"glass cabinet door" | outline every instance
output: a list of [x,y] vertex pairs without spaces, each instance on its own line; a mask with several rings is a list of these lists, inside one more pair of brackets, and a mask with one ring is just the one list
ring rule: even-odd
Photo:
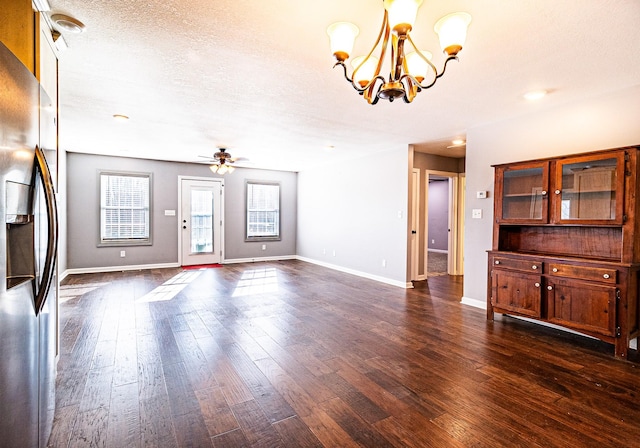
[[498,222],[527,222],[544,223],[548,221],[547,205],[548,169],[548,162],[541,162],[528,164],[512,165],[498,168],[496,174],[500,191],[496,192],[498,204]]
[[592,156],[567,159],[558,161],[556,167],[554,196],[555,201],[554,214],[554,221],[559,223],[622,224],[623,218],[624,168],[624,151],[617,154],[609,154],[605,156]]

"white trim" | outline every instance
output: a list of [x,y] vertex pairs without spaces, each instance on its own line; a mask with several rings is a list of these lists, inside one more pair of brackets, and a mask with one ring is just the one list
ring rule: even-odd
[[62,275],[62,278],[66,278],[66,276],[74,274],[102,273],[109,272],[143,270],[153,269],[172,268],[180,267],[180,263],[160,263],[158,264],[134,265],[111,266],[103,267],[77,268],[65,270]]
[[406,289],[414,288],[411,282],[403,282],[371,274],[364,272],[351,269],[304,257],[296,256],[298,260],[314,264],[338,271],[361,277]]
[[467,297],[462,296],[460,303],[470,306],[486,310],[487,308],[486,300],[482,300],[474,299]]
[[428,249],[428,252],[443,253],[448,254],[449,252],[448,250],[434,249]]
[[177,258],[180,265],[182,265],[183,261],[182,243],[183,238],[182,225],[182,181],[193,181],[216,182],[220,183],[220,188],[221,194],[219,200],[221,225],[220,226],[220,247],[219,262],[223,264],[225,255],[224,232],[224,227],[225,223],[224,212],[225,203],[224,199],[225,195],[224,190],[224,178],[212,177],[206,177],[183,175],[178,175],[178,198],[177,221],[177,229],[178,249]]
[[249,263],[267,261],[277,261],[296,260],[298,256],[292,255],[287,255],[285,256],[259,257],[248,258],[234,259],[226,259],[221,263],[224,264]]
[[411,219],[411,230],[410,237],[411,241],[410,245],[411,249],[411,255],[410,280],[417,280],[419,277],[419,260],[420,250],[419,246],[420,236],[421,235],[419,214],[420,206],[420,169],[414,167],[411,174],[412,184]]

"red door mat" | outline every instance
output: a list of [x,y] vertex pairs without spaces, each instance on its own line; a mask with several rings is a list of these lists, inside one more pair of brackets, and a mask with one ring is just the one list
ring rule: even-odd
[[220,268],[223,266],[220,264],[199,264],[201,265],[196,265],[182,266],[183,271],[184,270],[195,270],[213,268]]

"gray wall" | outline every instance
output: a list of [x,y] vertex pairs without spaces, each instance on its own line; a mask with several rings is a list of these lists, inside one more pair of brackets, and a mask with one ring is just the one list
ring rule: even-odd
[[[494,171],[491,165],[526,160],[640,144],[640,86],[631,88],[546,110],[542,110],[505,121],[489,124],[469,130],[467,134],[467,159],[465,221],[464,278],[464,300],[486,303],[487,288],[487,250],[491,248],[492,239]],[[482,209],[482,219],[472,219],[471,214],[472,209]],[[476,191],[489,191],[489,199],[476,199]]]
[[[67,153],[67,259],[66,264],[68,269],[84,269],[122,266],[151,265],[178,263],[178,216],[164,216],[164,210],[178,210],[178,175],[215,178],[220,177],[212,174],[207,165],[148,160],[72,153]],[[224,176],[225,187],[224,198],[225,260],[248,259],[270,257],[287,257],[296,255],[297,209],[297,173],[238,168],[235,172]],[[149,172],[153,174],[152,232],[153,246],[97,247],[99,236],[99,199],[98,170]],[[244,184],[246,179],[281,181],[281,227],[282,241],[267,241],[267,250],[261,250],[261,242],[244,242]],[[120,250],[126,250],[126,258],[119,258]]]
[[300,172],[298,178],[298,255],[308,260],[348,271],[353,271],[365,276],[404,286],[406,282],[408,179],[409,153],[408,148],[404,146],[363,158],[341,162],[336,164]]
[[432,249],[448,251],[448,237],[449,193],[449,180],[437,180],[429,183],[428,196],[428,249]]

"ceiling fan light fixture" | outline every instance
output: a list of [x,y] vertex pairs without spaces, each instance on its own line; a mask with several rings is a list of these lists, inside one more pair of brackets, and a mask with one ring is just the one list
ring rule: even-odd
[[[467,28],[471,21],[471,16],[464,12],[451,13],[436,22],[435,29],[440,38],[441,45],[447,57],[439,72],[431,60],[431,53],[417,48],[410,35],[417,17],[417,12],[424,0],[383,0],[384,10],[383,22],[378,37],[366,56],[353,59],[353,69],[349,77],[346,61],[351,54],[358,31],[356,26],[347,22],[336,22],[328,27],[327,32],[330,37],[331,50],[337,61],[334,66],[341,66],[346,80],[351,83],[353,88],[370,104],[376,104],[380,98],[387,99],[391,102],[401,97],[406,103],[412,102],[417,93],[430,88],[443,76],[449,61],[458,59],[457,55],[461,50],[466,38]],[[391,67],[388,78],[381,74],[384,58],[389,53]],[[412,47],[414,52],[408,52]]]

